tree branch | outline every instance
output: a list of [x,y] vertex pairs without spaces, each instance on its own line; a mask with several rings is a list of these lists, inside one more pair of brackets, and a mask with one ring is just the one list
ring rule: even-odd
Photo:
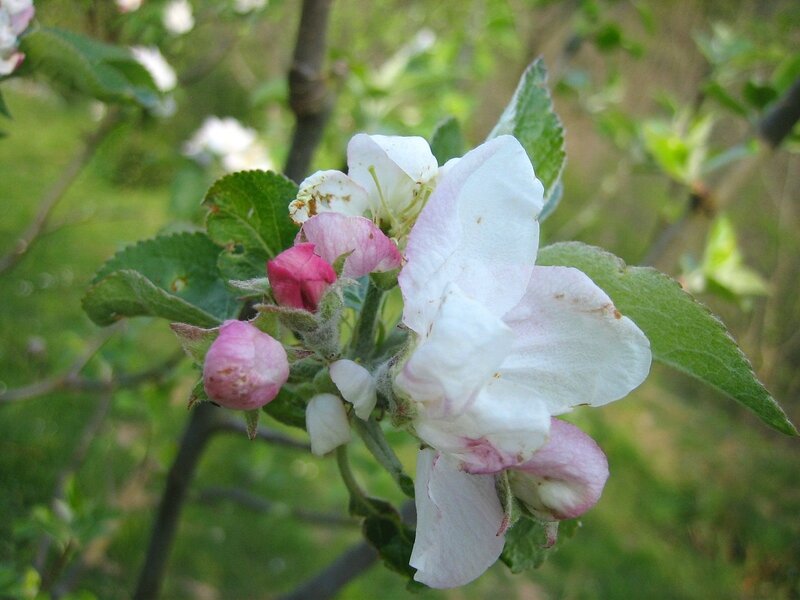
[[758,125],[759,135],[774,149],[779,147],[783,140],[789,135],[800,118],[800,78],[798,78],[787,91],[762,118]]
[[48,190],[41,199],[34,219],[18,239],[14,247],[0,258],[0,275],[12,270],[38,240],[54,208],[64,196],[74,181],[91,159],[101,144],[114,129],[120,121],[120,110],[112,107],[107,113],[94,132],[87,137],[83,147],[66,166],[58,179]]
[[296,119],[296,123],[291,145],[284,171],[286,176],[298,182],[306,175],[314,152],[320,141],[332,106],[332,100],[323,70],[324,62],[327,50],[327,31],[332,0],[303,0],[302,9],[292,65],[288,75],[289,83],[289,103]]
[[174,539],[181,510],[198,463],[206,444],[218,426],[221,411],[212,404],[207,402],[200,404],[192,410],[189,422],[182,437],[176,457],[170,468],[161,501],[153,528],[145,559],[133,597],[136,600],[151,600],[158,597],[171,547]]
[[[218,487],[208,487],[196,493],[194,499],[202,503],[213,504],[225,501],[231,501],[256,512],[271,513],[282,511],[278,504],[267,500],[259,496],[238,488]],[[299,508],[289,507],[288,514],[292,517],[302,521],[328,526],[341,527],[352,527],[358,525],[358,520],[336,514],[329,514],[310,511]]]

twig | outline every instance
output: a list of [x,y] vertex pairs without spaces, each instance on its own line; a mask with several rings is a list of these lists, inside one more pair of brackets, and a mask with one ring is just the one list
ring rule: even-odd
[[301,17],[297,37],[292,65],[289,73],[289,103],[296,119],[296,123],[291,145],[284,171],[287,177],[299,182],[307,173],[313,153],[321,140],[325,124],[330,113],[332,101],[323,69],[327,46],[327,31],[332,0],[303,0]]
[[[256,512],[271,513],[277,513],[283,510],[277,503],[271,502],[261,497],[241,489],[222,487],[209,487],[198,491],[194,498],[199,502],[211,504],[226,501],[231,501]],[[352,527],[358,525],[358,520],[336,514],[321,513],[292,507],[287,509],[287,514],[299,520],[322,525],[338,527]]]
[[114,129],[120,121],[120,110],[112,107],[107,113],[94,132],[87,137],[83,147],[66,166],[58,179],[43,196],[33,220],[19,238],[13,248],[0,258],[0,276],[14,268],[38,240],[54,208],[64,196],[74,181],[91,159],[101,144]]
[[92,379],[79,376],[79,372],[97,350],[95,349],[91,354],[82,356],[65,374],[59,375],[25,386],[13,389],[0,393],[0,406],[11,403],[39,397],[57,391],[80,392],[87,392],[112,391],[118,389],[135,387],[148,381],[158,381],[171,372],[174,367],[184,358],[183,352],[177,353],[161,364],[135,373],[124,373],[108,379]]
[[[299,441],[291,437],[281,433],[272,431],[262,426],[257,428],[255,438],[270,443],[293,449],[310,452],[310,447],[307,443]],[[218,420],[214,427],[213,432],[229,432],[247,435],[247,428],[244,422],[239,419],[227,418]]]
[[791,132],[795,125],[800,119],[800,78],[798,78],[787,91],[784,95],[761,120],[758,127],[759,135],[774,149],[780,146],[782,142]]

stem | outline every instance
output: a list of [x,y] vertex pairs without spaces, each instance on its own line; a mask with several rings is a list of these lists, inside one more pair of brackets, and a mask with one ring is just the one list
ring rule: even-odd
[[366,495],[356,480],[350,466],[348,455],[347,444],[343,444],[337,448],[336,453],[337,464],[343,481],[351,496],[351,498],[367,506],[370,506],[366,501]]
[[67,165],[56,182],[49,188],[40,201],[36,214],[33,220],[18,239],[14,247],[0,258],[0,275],[12,270],[35,244],[41,235],[54,208],[64,196],[74,181],[91,159],[101,144],[114,129],[120,121],[120,110],[111,108],[107,113],[94,132],[87,138],[84,146]]
[[375,329],[380,306],[384,292],[371,281],[370,281],[359,318],[355,328],[351,344],[352,353],[354,357],[364,360],[368,359],[374,351],[375,341]]

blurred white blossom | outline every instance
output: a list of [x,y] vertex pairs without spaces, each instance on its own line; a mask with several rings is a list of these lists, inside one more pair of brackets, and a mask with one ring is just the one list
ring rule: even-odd
[[142,0],[115,0],[117,7],[119,11],[125,13],[129,12],[133,12],[139,9],[142,4]]
[[20,65],[24,58],[24,54],[18,51],[18,36],[24,32],[33,16],[35,11],[32,0],[0,0],[0,76],[9,75]]
[[134,57],[149,73],[153,79],[156,86],[161,92],[168,92],[174,89],[177,84],[177,78],[176,73],[163,56],[158,48],[154,47],[135,46],[130,48]]
[[163,17],[163,23],[166,29],[171,33],[175,35],[181,35],[186,33],[193,29],[195,23],[192,6],[188,0],[173,0],[164,8]]
[[268,2],[267,0],[234,0],[234,9],[237,13],[244,14],[264,8]]
[[185,144],[183,150],[184,154],[203,164],[208,164],[215,159],[219,159],[224,169],[228,172],[252,169],[268,170],[274,168],[265,147],[257,138],[255,130],[244,126],[238,121],[231,117],[222,118],[211,116],[206,118],[203,124]]

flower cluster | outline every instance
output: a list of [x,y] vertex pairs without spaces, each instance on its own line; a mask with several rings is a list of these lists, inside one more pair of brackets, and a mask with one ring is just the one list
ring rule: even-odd
[[0,0],[0,76],[11,75],[24,59],[24,54],[18,50],[18,38],[27,28],[35,12],[32,0]]
[[[349,412],[367,421],[378,405],[420,441],[415,483],[417,531],[411,559],[418,581],[440,589],[462,585],[478,577],[500,557],[509,520],[497,492],[500,476],[524,511],[538,519],[551,522],[578,516],[598,502],[608,475],[608,463],[597,443],[573,425],[557,417],[581,405],[600,406],[623,397],[640,384],[649,372],[651,357],[648,339],[585,274],[573,268],[536,266],[543,189],[522,146],[512,136],[500,136],[439,167],[424,139],[357,135],[348,144],[348,172],[320,171],[303,181],[288,211],[301,227],[294,245],[266,265],[272,297],[278,305],[315,314],[340,277],[350,280],[381,272],[396,272],[403,303],[399,332],[407,341],[375,363],[342,347],[336,356],[323,356],[332,386],[309,398],[305,419],[314,453],[323,454],[350,440]],[[205,380],[207,395],[227,406],[258,406],[271,400],[285,380],[286,358],[277,352],[276,340],[259,345],[262,333],[249,324],[239,358],[228,322],[206,357]]]

